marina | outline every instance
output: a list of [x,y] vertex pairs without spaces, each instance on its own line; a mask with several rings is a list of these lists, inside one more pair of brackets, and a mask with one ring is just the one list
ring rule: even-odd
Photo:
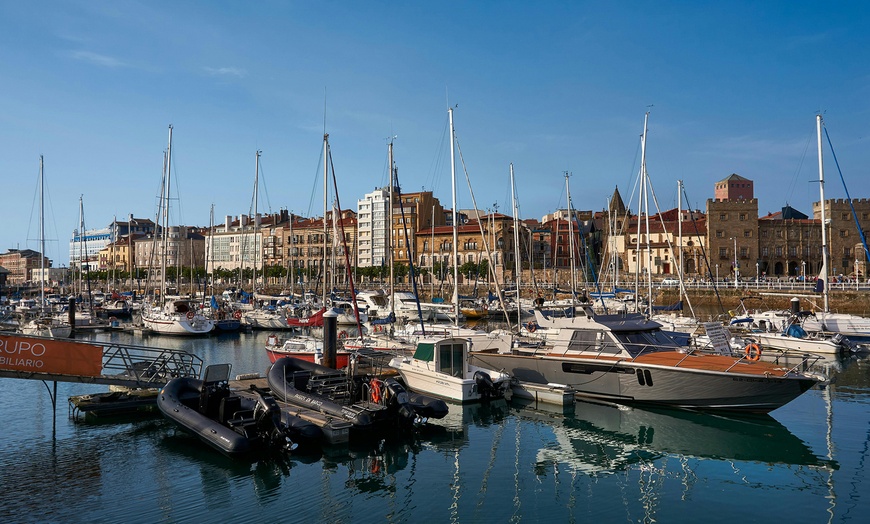
[[[65,417],[62,407],[55,413],[45,384],[31,380],[0,378],[0,412],[8,418],[27,412],[28,422],[8,435],[0,456],[7,496],[0,514],[4,521],[93,521],[276,520],[349,522],[430,521],[576,521],[581,520],[686,521],[708,519],[711,503],[717,507],[716,521],[788,518],[801,522],[846,522],[870,508],[862,475],[870,436],[870,363],[865,355],[829,356],[813,365],[815,371],[831,375],[831,385],[814,388],[768,415],[735,416],[578,401],[565,406],[518,397],[463,405],[449,403],[449,413],[416,432],[380,433],[375,438],[340,441],[261,460],[233,459],[216,452],[153,411],[134,415]],[[232,362],[233,375],[262,376],[270,363],[263,349],[268,331],[213,335],[205,338],[147,337],[147,345],[188,351],[208,364]],[[120,330],[81,333],[86,340],[136,345],[144,341]],[[59,382],[58,399],[106,392],[106,385]]]

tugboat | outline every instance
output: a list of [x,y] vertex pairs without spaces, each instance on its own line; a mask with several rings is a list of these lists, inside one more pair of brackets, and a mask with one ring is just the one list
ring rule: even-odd
[[186,430],[196,435],[204,442],[231,457],[273,451],[289,452],[297,448],[298,444],[291,439],[292,435],[306,439],[317,439],[320,435],[320,428],[283,412],[273,397],[266,391],[252,387],[249,396],[229,389],[230,363],[207,366],[204,380],[186,377],[172,379],[162,388],[157,398],[157,405],[164,416]]

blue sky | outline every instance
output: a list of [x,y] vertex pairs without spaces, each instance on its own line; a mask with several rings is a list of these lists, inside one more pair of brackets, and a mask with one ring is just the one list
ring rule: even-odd
[[[86,228],[96,228],[130,215],[154,218],[169,123],[174,126],[173,153],[173,222],[207,226],[212,203],[217,219],[250,211],[256,150],[262,150],[260,212],[284,209],[310,216],[322,215],[321,147],[324,128],[329,134],[342,207],[354,209],[358,198],[387,181],[387,137],[395,136],[395,155],[403,191],[429,190],[450,206],[449,150],[446,144],[447,105],[455,106],[455,128],[478,208],[510,213],[509,163],[513,162],[522,217],[536,217],[566,206],[564,173],[568,171],[574,208],[602,210],[616,185],[629,201],[637,174],[644,112],[650,111],[646,166],[662,210],[677,206],[676,181],[682,179],[692,207],[703,209],[715,182],[734,172],[754,180],[761,215],[789,204],[808,214],[819,195],[814,116],[821,110],[853,198],[868,198],[870,67],[870,8],[865,2],[434,2],[48,1],[0,2],[0,176],[4,189],[0,248],[38,248],[38,203],[35,199],[39,155],[45,156],[47,253],[59,266],[68,262],[68,240],[79,222],[79,197],[83,196]],[[833,160],[826,154],[827,197],[845,197]],[[459,208],[473,207],[460,165]]]

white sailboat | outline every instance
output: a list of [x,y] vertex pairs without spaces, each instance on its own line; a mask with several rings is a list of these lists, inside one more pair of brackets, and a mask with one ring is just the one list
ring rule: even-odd
[[476,349],[486,348],[492,351],[504,351],[509,349],[511,344],[511,334],[490,333],[463,328],[458,325],[459,313],[457,252],[458,248],[458,231],[456,194],[455,153],[456,144],[452,108],[448,109],[450,131],[453,229],[453,250],[454,290],[452,303],[454,316],[453,325],[434,325],[417,322],[406,324],[399,337],[413,343],[416,350],[413,356],[397,357],[391,360],[390,366],[397,370],[412,390],[459,402],[468,402],[489,398],[502,398],[509,389],[510,376],[502,372],[489,370],[469,364],[469,352],[472,346]]
[[181,298],[169,298],[166,294],[166,262],[168,238],[169,204],[171,173],[171,156],[172,134],[173,126],[169,125],[169,145],[167,150],[161,194],[159,215],[162,210],[163,221],[160,228],[161,234],[161,267],[160,271],[161,287],[158,301],[144,306],[141,311],[141,317],[144,327],[157,334],[172,335],[203,335],[211,332],[214,327],[214,321],[204,316],[193,301]]
[[849,314],[831,312],[829,306],[829,255],[827,237],[825,189],[822,141],[822,129],[823,123],[821,115],[817,115],[817,131],[820,201],[822,233],[822,264],[821,273],[817,281],[817,291],[823,292],[823,310],[806,319],[803,324],[804,329],[811,332],[822,332],[837,333],[849,337],[870,338],[870,318]]
[[40,154],[39,175],[40,207],[39,212],[39,218],[40,266],[41,270],[40,283],[40,300],[36,318],[31,319],[23,324],[20,329],[22,333],[26,334],[62,338],[68,338],[71,333],[71,327],[69,323],[51,316],[50,311],[47,307],[45,299],[45,237],[44,214],[44,167],[43,156]]

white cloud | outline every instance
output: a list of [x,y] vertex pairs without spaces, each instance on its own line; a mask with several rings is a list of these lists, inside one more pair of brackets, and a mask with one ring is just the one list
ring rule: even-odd
[[234,76],[240,78],[246,76],[246,71],[243,69],[232,67],[222,67],[218,68],[204,67],[203,69],[209,74],[213,76]]
[[125,63],[115,58],[88,51],[73,51],[70,56],[74,59],[92,63],[93,64],[106,67],[126,67]]

